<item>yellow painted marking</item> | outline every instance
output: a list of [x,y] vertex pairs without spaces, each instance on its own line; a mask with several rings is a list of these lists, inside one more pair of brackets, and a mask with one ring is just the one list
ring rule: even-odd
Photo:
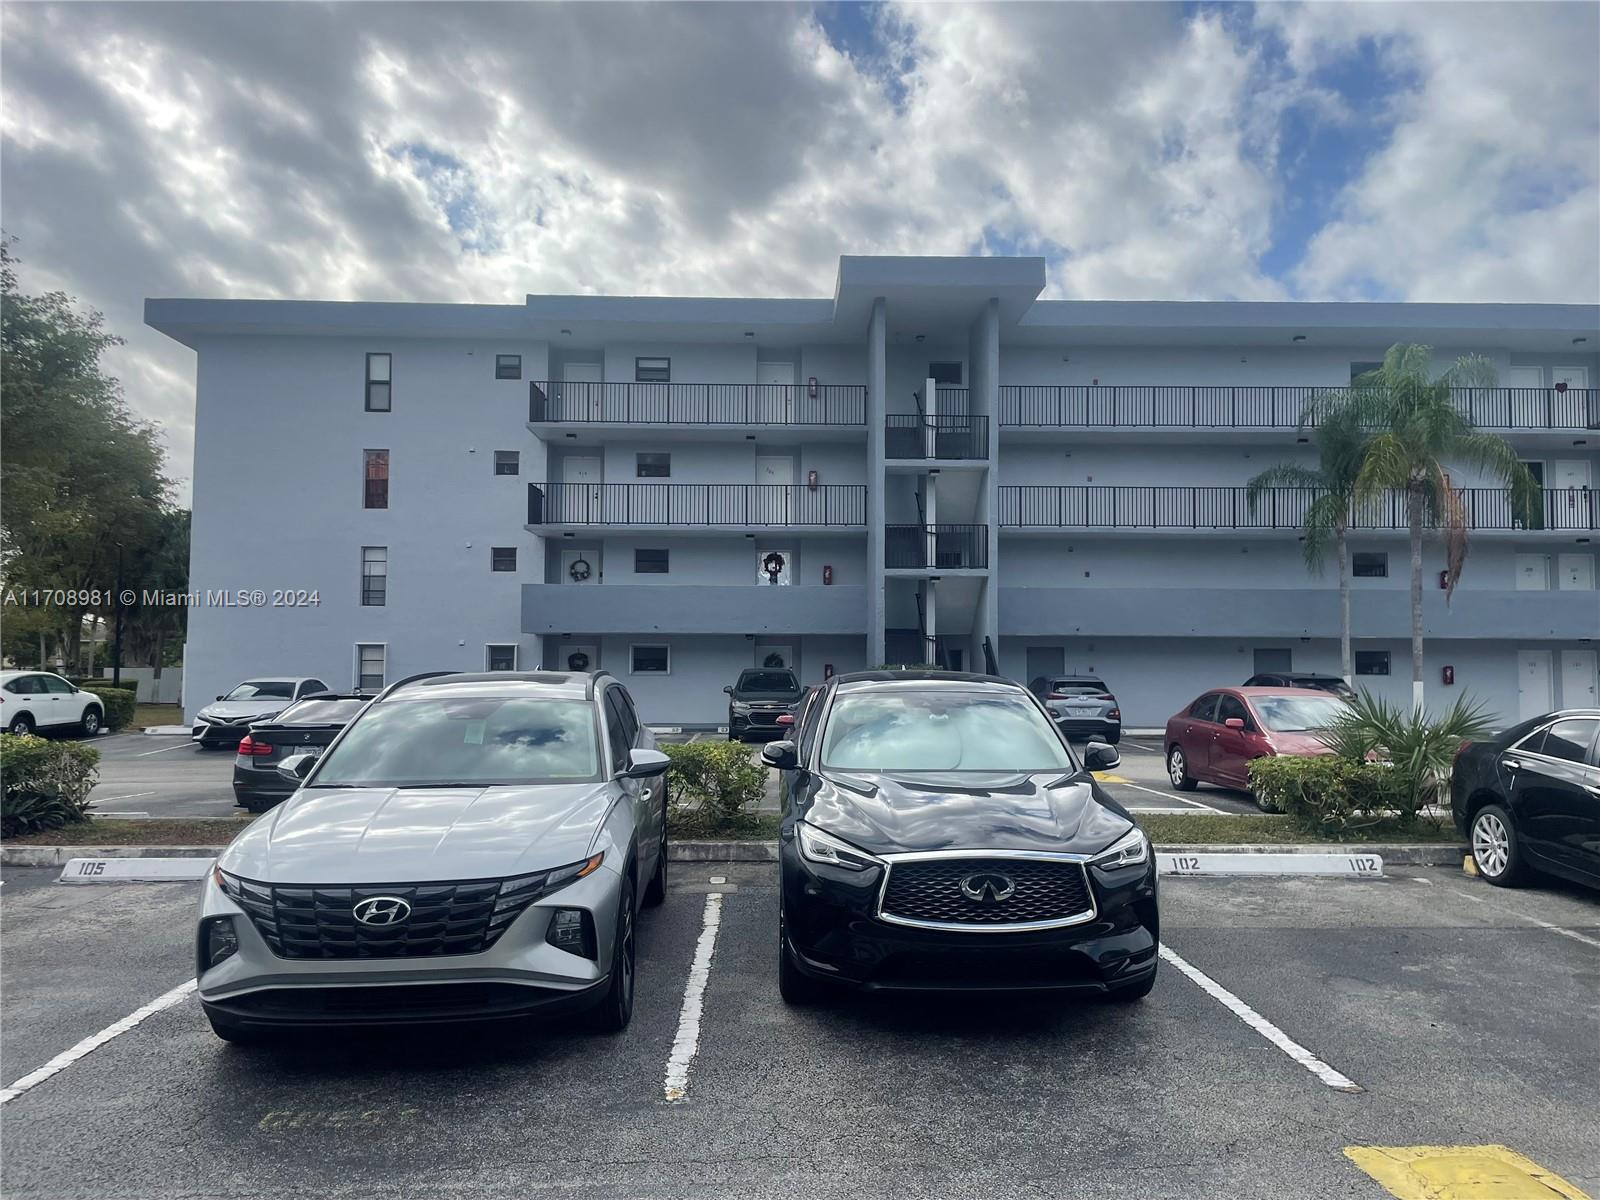
[[1346,1147],[1343,1153],[1399,1200],[1591,1200],[1585,1192],[1503,1145],[1474,1146]]
[[1118,775],[1108,772],[1095,771],[1097,772],[1091,772],[1096,781],[1111,783],[1130,783],[1131,781]]

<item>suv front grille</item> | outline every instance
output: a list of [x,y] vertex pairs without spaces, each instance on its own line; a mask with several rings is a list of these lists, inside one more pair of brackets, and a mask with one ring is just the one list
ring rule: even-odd
[[[1095,911],[1084,867],[1076,862],[994,856],[901,860],[890,864],[878,915],[892,922],[958,927],[998,928],[1028,924],[1073,924],[1090,919]],[[1014,888],[1006,899],[995,898],[996,887],[983,887],[989,876],[1003,890],[1005,880]],[[982,898],[974,899],[963,892],[963,880]]]
[[[271,950],[281,957],[293,959],[350,959],[442,956],[479,953],[492,947],[507,927],[544,891],[544,874],[508,880],[344,886],[307,885],[303,886],[269,885],[224,875],[224,890],[245,911]],[[398,898],[411,906],[407,918],[388,925],[371,925],[356,921],[353,910],[362,900],[377,897]]]

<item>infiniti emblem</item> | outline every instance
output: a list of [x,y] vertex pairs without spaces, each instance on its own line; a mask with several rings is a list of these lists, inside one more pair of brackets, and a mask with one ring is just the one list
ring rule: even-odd
[[387,926],[397,924],[403,921],[410,915],[411,906],[405,899],[389,896],[377,896],[362,900],[354,906],[352,912],[355,919],[364,924],[374,926]]
[[1009,877],[997,872],[980,872],[966,876],[959,881],[960,890],[967,899],[978,903],[995,904],[1008,900],[1014,895],[1016,888],[1015,882]]

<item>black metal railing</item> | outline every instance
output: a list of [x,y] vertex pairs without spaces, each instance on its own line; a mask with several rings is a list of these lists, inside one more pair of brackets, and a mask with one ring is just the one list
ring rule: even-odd
[[886,417],[885,456],[890,459],[985,460],[989,455],[988,417],[959,414],[940,414],[930,417],[911,412],[907,414],[891,414]]
[[866,386],[862,385],[820,384],[815,386],[753,383],[634,383],[535,381],[530,384],[530,423],[552,422],[711,425],[865,425]]
[[866,489],[864,485],[657,483],[530,483],[527,520],[530,525],[694,526],[821,526],[858,527],[866,525]]
[[892,569],[928,569],[945,570],[986,568],[988,564],[988,526],[980,524],[933,524],[929,525],[886,525],[885,530],[885,567]]
[[[1028,428],[1090,428],[1113,427],[1291,429],[1299,426],[1308,404],[1317,396],[1346,394],[1349,388],[1306,386],[1159,385],[1004,385],[999,388],[1000,426]],[[1499,429],[1600,429],[1600,389],[1546,388],[1461,388],[1454,392],[1457,408],[1480,427]]]
[[[1312,502],[1322,494],[1318,488],[1269,488],[1251,506],[1245,486],[1008,485],[999,487],[1000,526],[1007,528],[1070,529],[1113,528],[1191,529],[1299,529]],[[1528,511],[1519,511],[1507,489],[1458,488],[1467,528],[1474,530],[1600,530],[1600,492],[1585,487],[1543,491]],[[1357,506],[1349,527],[1360,530],[1403,530],[1408,528],[1407,499],[1403,492],[1390,492]]]

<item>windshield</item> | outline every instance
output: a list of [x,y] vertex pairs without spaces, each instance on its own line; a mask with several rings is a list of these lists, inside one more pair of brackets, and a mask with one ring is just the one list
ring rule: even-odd
[[742,693],[766,693],[790,695],[800,690],[796,677],[791,672],[766,670],[747,672],[741,676],[736,686],[736,690]]
[[278,724],[343,724],[353,718],[369,701],[362,699],[319,700],[314,699],[300,702],[279,714],[277,720]]
[[223,700],[288,699],[292,697],[294,685],[292,681],[281,681],[259,680],[242,683],[227,694]]
[[309,786],[318,788],[356,786],[424,787],[512,785],[593,781],[598,778],[598,757],[592,705],[583,701],[516,698],[445,698],[386,702],[372,708],[348,729],[343,739],[325,755]]
[[1349,708],[1343,701],[1331,696],[1298,697],[1272,696],[1251,698],[1251,704],[1267,729],[1278,732],[1300,732],[1326,729]]
[[1070,769],[1073,765],[1070,755],[1046,719],[1024,698],[1005,694],[933,691],[909,691],[893,693],[866,693],[841,697],[834,703],[824,739],[822,765],[839,769],[881,771],[994,771],[1019,772]]

